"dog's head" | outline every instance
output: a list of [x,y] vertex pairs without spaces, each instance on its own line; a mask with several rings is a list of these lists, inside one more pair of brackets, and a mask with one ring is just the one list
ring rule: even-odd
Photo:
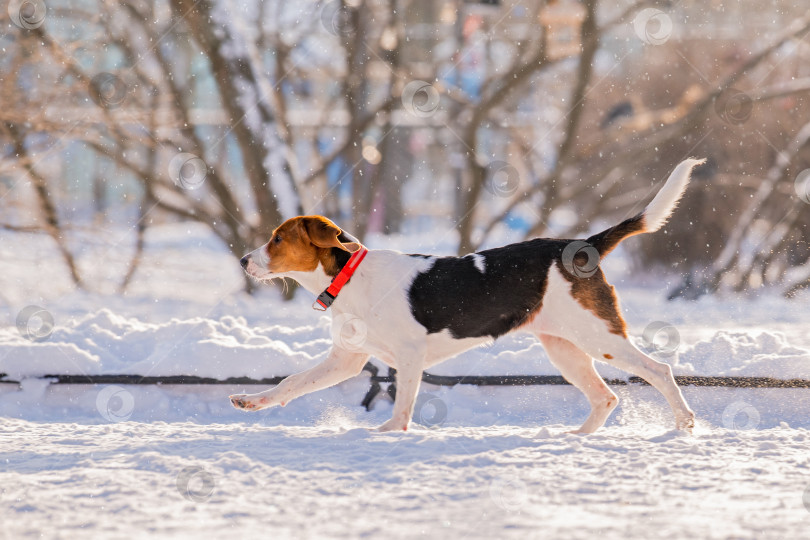
[[264,245],[243,257],[240,262],[242,266],[249,275],[258,279],[267,279],[282,276],[290,272],[313,272],[320,264],[328,275],[337,275],[341,264],[348,255],[360,249],[359,243],[327,218],[320,216],[299,216],[288,220],[274,230],[270,240]]

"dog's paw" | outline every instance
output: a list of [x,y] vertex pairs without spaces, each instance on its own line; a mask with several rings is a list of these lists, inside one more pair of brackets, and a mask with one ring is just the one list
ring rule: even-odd
[[408,423],[406,421],[405,423],[391,419],[372,431],[381,432],[407,431],[408,427]]
[[[238,409],[248,411],[258,411],[278,404],[268,396],[260,394],[254,394],[250,395],[246,394],[237,394],[229,396],[229,398],[233,406]],[[282,401],[281,406],[285,405]]]
[[238,409],[247,411],[254,410],[258,410],[258,404],[254,400],[250,399],[248,395],[244,394],[237,394],[229,396],[229,398],[233,406]]
[[676,429],[687,432],[691,434],[695,426],[695,416],[694,412],[690,411],[688,412],[690,413],[676,418]]

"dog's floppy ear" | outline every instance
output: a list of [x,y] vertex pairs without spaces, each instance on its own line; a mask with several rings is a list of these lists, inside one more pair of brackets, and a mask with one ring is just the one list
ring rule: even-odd
[[341,242],[338,237],[342,234],[342,230],[336,225],[328,219],[321,216],[304,216],[302,220],[307,234],[311,243],[318,247],[325,248],[335,247],[351,253],[358,251],[361,245],[355,242]]

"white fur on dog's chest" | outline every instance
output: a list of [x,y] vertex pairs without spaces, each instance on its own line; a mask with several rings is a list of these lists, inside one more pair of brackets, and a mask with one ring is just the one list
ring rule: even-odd
[[332,336],[339,335],[347,321],[358,317],[366,326],[366,337],[357,348],[380,359],[393,367],[397,367],[395,358],[403,340],[425,340],[426,332],[412,317],[407,297],[407,290],[416,274],[430,268],[432,260],[411,257],[394,251],[376,250],[369,253],[350,282],[343,289],[333,304],[332,309],[333,322]]

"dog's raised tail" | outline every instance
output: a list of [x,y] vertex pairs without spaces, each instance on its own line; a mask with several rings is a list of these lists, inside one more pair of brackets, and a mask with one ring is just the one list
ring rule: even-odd
[[586,241],[597,249],[602,259],[623,240],[633,235],[658,231],[666,223],[686,189],[689,181],[692,169],[696,166],[704,163],[705,159],[696,159],[690,158],[681,162],[672,172],[663,187],[641,213],[586,239]]

